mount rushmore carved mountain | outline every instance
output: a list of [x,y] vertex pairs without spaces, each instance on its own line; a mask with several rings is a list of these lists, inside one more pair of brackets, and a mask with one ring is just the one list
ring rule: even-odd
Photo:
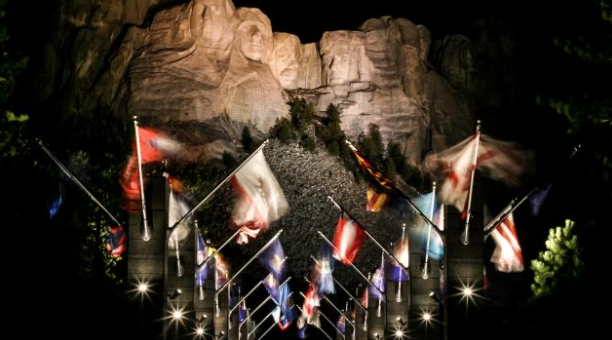
[[[192,123],[202,128],[203,143],[220,140],[229,144],[238,139],[243,126],[248,126],[257,135],[264,136],[278,119],[289,115],[288,101],[294,97],[307,98],[322,113],[330,103],[342,109],[342,127],[349,138],[355,139],[372,124],[378,125],[385,141],[398,142],[410,162],[419,163],[424,152],[442,150],[472,133],[475,112],[484,106],[498,105],[495,94],[487,93],[486,99],[475,95],[493,91],[490,69],[479,60],[478,51],[487,50],[464,36],[449,36],[433,43],[428,29],[403,18],[384,17],[367,20],[358,29],[325,32],[318,43],[302,44],[296,35],[272,31],[272,24],[267,16],[257,8],[236,8],[231,0],[165,1],[161,0],[109,1],[94,4],[82,0],[60,3],[57,27],[47,45],[44,66],[40,73],[36,101],[43,104],[52,102],[67,116],[91,116],[93,112],[105,112],[127,118],[134,115],[153,118],[157,121]],[[496,41],[488,40],[486,44],[507,44],[503,36]],[[511,47],[499,50],[512,53]]]

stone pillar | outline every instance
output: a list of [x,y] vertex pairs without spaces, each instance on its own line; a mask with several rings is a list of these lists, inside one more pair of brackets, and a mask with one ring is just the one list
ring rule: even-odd
[[483,250],[484,239],[483,228],[483,202],[482,195],[479,189],[481,183],[476,176],[474,184],[475,188],[472,200],[472,211],[473,217],[470,229],[470,236],[469,245],[464,245],[461,241],[461,237],[464,227],[460,217],[460,212],[449,206],[446,220],[447,232],[446,238],[447,246],[447,272],[448,276],[446,306],[448,312],[447,321],[448,327],[447,332],[454,338],[477,339],[482,338],[478,324],[482,316],[482,303],[476,295],[472,298],[476,300],[476,304],[472,301],[467,301],[468,305],[466,308],[466,299],[461,293],[461,287],[469,285],[475,293],[482,296],[483,280]]
[[[166,207],[167,187],[165,178],[154,178],[151,190],[146,191],[149,207],[154,213],[150,214],[151,238],[148,242],[143,241],[141,229],[142,217],[141,212],[134,212],[129,214],[128,230],[127,279],[129,287],[128,291],[129,311],[129,324],[131,339],[157,339],[162,333],[163,326],[162,321],[165,295],[164,282],[165,245],[166,220],[165,213]],[[146,284],[149,291],[141,293],[137,290],[139,284]]]
[[[385,337],[385,326],[387,322],[387,316],[386,309],[387,305],[386,301],[380,301],[376,298],[370,295],[368,298],[368,324],[367,339],[372,340],[383,340]],[[380,302],[380,308],[378,307]]]
[[[164,310],[168,313],[177,310],[183,311],[183,318],[181,323],[171,318],[165,318],[166,339],[172,340],[185,338],[194,332],[196,325],[195,320],[194,305],[195,267],[196,251],[194,232],[193,228],[191,228],[188,236],[181,243],[179,249],[180,264],[182,268],[182,275],[179,277],[176,249],[169,249],[169,243],[166,241],[165,246],[166,255],[165,262],[165,303]],[[169,189],[166,178],[160,178],[159,181],[155,179],[152,184],[152,214],[155,221],[165,221],[161,226],[165,232],[165,240],[170,240],[170,232],[167,227],[168,225],[168,205]]]
[[[444,331],[442,320],[444,313],[440,300],[441,291],[440,286],[442,261],[430,260],[427,280],[423,278],[424,263],[425,259],[420,249],[412,249],[411,258],[411,291],[410,293],[412,301],[410,307],[409,324],[410,336],[417,339],[442,339]],[[430,323],[423,319],[427,312],[433,319]]]
[[387,320],[386,325],[386,338],[396,338],[396,332],[399,330],[408,335],[408,330],[409,312],[411,304],[411,281],[404,281],[400,283],[389,279],[386,283]]
[[[205,329],[206,334],[214,334],[213,315],[214,317],[214,296],[215,292],[214,271],[214,259],[208,262],[206,270],[207,272],[206,278],[201,297],[198,289],[194,287],[194,297],[193,295],[195,319],[198,324]],[[194,243],[195,239],[198,235],[194,236]]]
[[[355,306],[356,310],[355,331],[355,340],[367,340],[367,335],[368,333],[366,311],[356,305]],[[357,291],[355,297],[360,300],[363,293],[363,290],[361,292]],[[369,289],[365,284],[363,289]]]
[[239,318],[239,311],[237,310],[232,313],[231,317],[231,321],[228,325],[228,330],[227,332],[228,336],[228,340],[237,340],[242,339],[246,340],[248,333],[250,330],[248,326],[248,322],[244,324],[241,330],[241,334],[239,334],[239,327],[240,323]]
[[215,305],[213,309],[214,319],[213,326],[214,334],[217,339],[221,340],[228,339],[228,322],[229,300],[228,293],[229,289],[227,288],[219,294],[217,301],[214,302]]

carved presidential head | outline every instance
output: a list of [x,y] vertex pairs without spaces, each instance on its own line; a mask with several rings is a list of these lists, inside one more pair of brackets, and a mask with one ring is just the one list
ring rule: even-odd
[[191,34],[198,44],[204,48],[222,51],[229,51],[230,44],[234,39],[234,29],[236,22],[234,4],[228,0],[194,0],[191,4],[190,24]]
[[356,81],[364,81],[369,80],[368,60],[365,54],[365,37],[362,32],[344,31],[333,31],[331,32],[325,32],[320,42],[320,51],[322,56],[323,70],[323,80],[328,85],[341,85]]
[[299,69],[299,62],[301,53],[300,42],[299,38],[294,35],[286,33],[276,32],[274,35],[274,45],[270,65],[272,72],[283,88],[288,89],[295,89],[298,87]]
[[236,35],[235,45],[240,53],[248,60],[264,63],[268,63],[272,52],[273,42],[273,38],[271,24],[267,16],[258,9],[254,8],[239,8],[237,12],[241,22],[238,28]]

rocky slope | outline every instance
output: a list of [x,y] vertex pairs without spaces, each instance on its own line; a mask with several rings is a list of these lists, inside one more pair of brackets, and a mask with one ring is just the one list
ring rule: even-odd
[[[342,205],[372,233],[385,246],[401,237],[401,221],[395,214],[366,212],[366,185],[363,181],[356,183],[351,172],[346,169],[339,158],[331,155],[321,146],[313,152],[307,151],[297,144],[284,144],[272,139],[265,148],[264,153],[271,169],[274,173],[286,196],[290,207],[289,213],[273,224],[267,232],[247,245],[231,245],[227,252],[233,260],[232,264],[236,270],[244,263],[279,230],[283,229],[280,239],[289,258],[288,263],[291,275],[297,278],[310,275],[312,264],[309,254],[316,255],[324,241],[317,235],[317,230],[322,231],[331,241],[340,213],[326,196],[331,196]],[[234,194],[230,185],[226,185],[222,191],[204,208],[197,215],[200,226],[207,231],[211,239],[217,244],[228,238],[233,232],[228,223],[233,207]],[[357,258],[356,265],[365,272],[373,271],[380,264],[381,252],[371,241],[366,239],[364,248]],[[358,283],[362,282],[351,269],[347,267],[338,269],[339,278],[345,283]],[[262,275],[259,264],[254,264],[247,272],[258,277]],[[205,195],[199,192],[198,197]]]

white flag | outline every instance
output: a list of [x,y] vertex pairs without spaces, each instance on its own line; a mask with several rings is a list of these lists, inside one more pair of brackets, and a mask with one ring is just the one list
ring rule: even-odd
[[241,232],[238,242],[239,244],[248,243],[248,237],[255,238],[262,230],[266,230],[270,222],[276,221],[286,213],[289,209],[287,201],[283,192],[278,182],[269,167],[264,156],[263,151],[259,150],[232,179],[233,186],[239,196],[232,215],[231,221]]

